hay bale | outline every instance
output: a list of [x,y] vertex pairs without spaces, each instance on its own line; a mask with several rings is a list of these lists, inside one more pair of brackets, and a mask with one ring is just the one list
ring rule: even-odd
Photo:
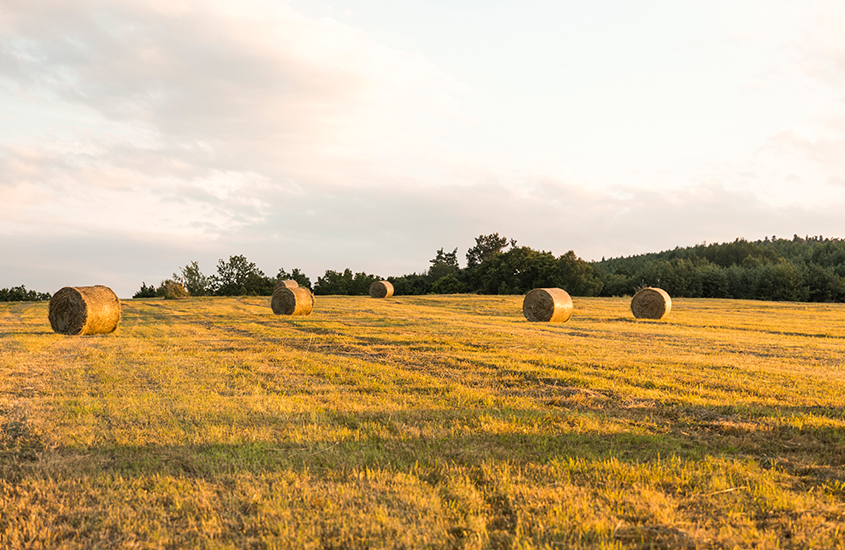
[[163,285],[164,289],[164,299],[183,299],[188,297],[189,293],[181,283],[176,282],[172,281],[168,281]]
[[120,300],[110,288],[100,285],[86,287],[64,287],[54,294],[49,303],[49,319],[52,329],[57,333],[69,335],[107,334],[116,330],[121,318],[121,307]]
[[523,312],[527,320],[533,322],[565,322],[572,316],[573,306],[570,295],[562,289],[558,288],[543,288],[541,289],[534,289],[525,296],[523,304]]
[[307,315],[311,313],[315,302],[312,294],[308,289],[300,287],[289,288],[283,285],[274,291],[271,301],[271,308],[275,314],[292,316],[303,315]]
[[636,318],[651,319],[660,319],[669,314],[671,307],[671,299],[667,292],[659,288],[648,287],[642,289],[635,294],[631,302],[631,308],[632,312]]
[[280,288],[284,287],[287,288],[297,288],[299,285],[295,280],[289,279],[287,280],[278,280],[275,284],[274,288],[274,292]]
[[374,298],[388,298],[394,295],[394,288],[392,283],[383,280],[375,282],[370,286],[369,291],[370,296]]

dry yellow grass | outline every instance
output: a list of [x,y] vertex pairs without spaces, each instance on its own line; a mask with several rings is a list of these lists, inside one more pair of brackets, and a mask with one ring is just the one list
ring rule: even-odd
[[671,317],[658,322],[631,319],[627,299],[574,299],[575,311],[568,324],[531,324],[522,317],[520,296],[425,296],[373,300],[368,297],[321,297],[319,310],[307,317],[277,317],[262,298],[194,298],[177,302],[152,299],[124,301],[121,330],[106,336],[64,337],[51,332],[44,303],[0,303],[0,547],[271,548],[445,547],[450,548],[844,548],[845,512],[845,306],[675,299]]

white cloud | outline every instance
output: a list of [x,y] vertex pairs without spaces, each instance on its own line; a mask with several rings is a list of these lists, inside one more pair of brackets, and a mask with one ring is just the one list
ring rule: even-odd
[[[728,35],[724,42],[751,45],[772,64],[774,44],[793,48],[784,63],[707,88],[720,93],[734,88],[763,99],[800,69],[808,105],[806,117],[774,131],[754,129],[763,138],[724,148],[722,156],[692,152],[674,163],[647,154],[678,141],[696,145],[708,131],[732,144],[732,129],[696,128],[698,98],[685,95],[698,77],[690,72],[684,85],[645,58],[647,73],[666,83],[665,102],[642,103],[660,83],[636,81],[637,67],[627,67],[623,82],[636,83],[639,96],[609,85],[595,90],[596,104],[580,96],[585,111],[599,113],[613,103],[628,120],[621,131],[607,112],[601,123],[554,127],[565,143],[631,143],[631,149],[537,146],[535,130],[560,107],[558,103],[511,110],[511,103],[494,104],[502,118],[477,124],[461,110],[479,94],[416,53],[385,47],[357,28],[330,18],[308,17],[278,2],[106,0],[28,2],[3,0],[0,19],[0,243],[19,252],[3,272],[0,286],[37,280],[32,273],[51,273],[46,282],[74,272],[82,279],[101,272],[122,282],[121,295],[129,295],[141,279],[152,283],[194,258],[209,272],[218,258],[243,252],[271,274],[279,267],[306,269],[314,279],[325,269],[351,268],[385,275],[425,269],[436,248],[467,248],[477,234],[498,231],[534,247],[562,253],[570,249],[587,258],[643,252],[699,242],[797,232],[835,234],[840,230],[838,209],[845,204],[845,114],[840,87],[845,74],[845,41],[834,18],[802,15],[806,39],[792,41],[759,28]],[[508,138],[469,143],[478,127],[499,131]],[[503,60],[496,78],[518,89]],[[524,135],[531,147],[497,148],[496,143],[517,143]],[[594,66],[592,83],[614,81]],[[781,107],[770,105],[753,116],[759,118]],[[550,72],[556,67],[538,58],[535,64]],[[543,95],[529,94],[514,100],[527,103]],[[498,97],[483,89],[487,103]],[[606,55],[619,47],[605,43]]]
[[[17,144],[7,144],[6,164],[17,168],[4,173],[4,186],[15,189],[15,210],[31,222],[48,215],[56,224],[88,219],[93,226],[112,224],[126,230],[153,225],[179,234],[193,235],[196,227],[224,234],[243,224],[260,222],[269,207],[258,197],[277,187],[297,195],[334,189],[390,185],[415,173],[445,174],[429,158],[438,152],[423,126],[433,119],[457,117],[452,93],[461,86],[421,57],[380,47],[357,30],[329,19],[311,20],[273,3],[254,3],[248,9],[225,3],[93,2],[70,4],[58,2],[12,4],[1,22],[4,37],[0,57],[7,98],[39,104],[59,105],[83,118],[100,117],[82,135],[74,134],[74,123],[44,129],[51,135],[59,134],[58,142],[41,134],[28,142],[26,155]],[[44,201],[36,205],[22,189],[27,186],[43,190]],[[134,213],[115,214],[109,204],[131,204]],[[31,113],[7,121],[10,127],[29,125]],[[48,204],[63,195],[64,216]],[[10,230],[11,218],[5,218],[0,230]],[[73,191],[86,197],[75,202]]]
[[[804,7],[800,34],[794,42],[794,46],[798,52],[798,62],[803,70],[815,77],[826,80],[832,84],[840,87],[845,81],[845,38],[843,38],[842,29],[845,22],[845,5],[835,0],[818,0],[810,6]],[[845,94],[839,97],[845,100]]]

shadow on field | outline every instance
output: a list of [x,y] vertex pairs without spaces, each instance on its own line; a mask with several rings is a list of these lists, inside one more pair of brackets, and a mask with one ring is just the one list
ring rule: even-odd
[[[102,443],[89,447],[60,447],[45,451],[41,440],[32,436],[23,419],[7,420],[0,429],[0,459],[4,478],[39,461],[78,473],[88,470],[129,476],[160,474],[203,477],[246,472],[299,471],[320,472],[386,468],[407,472],[419,465],[451,464],[473,468],[493,463],[521,466],[542,465],[564,458],[590,462],[614,460],[633,465],[653,463],[673,456],[688,462],[714,457],[756,462],[760,469],[775,469],[800,478],[806,484],[845,483],[845,429],[826,426],[791,426],[769,422],[774,416],[828,416],[841,419],[842,411],[804,407],[779,409],[764,417],[738,413],[730,407],[699,407],[639,404],[626,408],[562,408],[559,402],[546,414],[536,410],[421,410],[359,414],[327,411],[319,415],[251,417],[239,422],[207,415],[196,424],[210,427],[227,425],[246,434],[257,428],[277,429],[281,439],[225,443],[157,445],[121,445],[109,443],[109,429],[104,430]],[[289,429],[309,424],[315,432],[353,434],[338,440],[285,439]],[[121,430],[120,423],[112,421],[109,427]]]
[[[514,547],[510,542],[524,536],[565,548],[612,540],[621,548],[721,548],[706,531],[687,529],[715,495],[737,496],[744,485],[706,493],[710,470],[669,460],[671,454],[690,461],[720,455],[736,458],[756,458],[761,469],[777,468],[802,478],[792,490],[802,492],[834,481],[845,484],[845,472],[832,468],[791,472],[783,465],[745,447],[733,449],[682,433],[684,415],[716,421],[725,411],[700,409],[676,411],[678,419],[658,433],[635,428],[637,419],[654,417],[644,406],[629,417],[629,431],[586,431],[583,421],[614,411],[593,409],[563,411],[559,407],[545,416],[534,410],[409,410],[387,414],[326,412],[319,416],[275,418],[277,424],[314,422],[329,432],[353,431],[357,437],[344,440],[262,440],[231,444],[116,445],[105,442],[89,447],[67,447],[47,450],[21,414],[8,412],[0,430],[0,481],[42,477],[59,482],[51,487],[64,507],[38,509],[49,525],[72,526],[77,541],[112,528],[115,537],[133,529],[148,537],[142,526],[107,521],[117,508],[142,510],[142,525],[156,517],[165,517],[167,530],[188,533],[211,518],[224,518],[217,542],[235,539],[237,547],[270,547],[255,542],[283,520],[320,536],[324,548],[385,547],[416,547],[413,540],[398,539],[408,531],[419,537],[420,528],[441,530],[430,547]],[[567,532],[545,530],[532,520],[569,497],[604,511],[624,493],[627,507],[615,509],[608,527],[566,525]],[[665,522],[646,505],[636,505],[636,486],[645,480],[683,504],[685,522]],[[759,529],[777,536],[790,532],[799,516],[755,506],[748,496],[749,512]],[[40,493],[30,498],[31,484],[23,483],[20,489],[6,490],[7,502],[24,505],[50,501]],[[802,427],[784,435],[810,440],[844,435]],[[442,426],[441,436],[423,436],[425,423]],[[245,432],[256,427],[254,418],[232,426]],[[248,529],[255,545],[236,538]],[[208,414],[200,423],[213,426],[219,419]],[[486,542],[483,546],[463,545],[475,537]],[[172,547],[188,547],[176,534]],[[667,473],[657,463],[659,453]],[[622,425],[603,424],[614,430]]]
[[[211,485],[217,510],[242,510],[241,518],[261,515],[254,509],[256,489],[271,495],[279,480],[296,479],[295,483],[280,483],[283,506],[326,518],[325,502],[345,498],[345,508],[332,508],[335,515],[390,517],[404,529],[421,521],[418,512],[433,502],[448,508],[449,501],[461,507],[473,506],[474,514],[450,516],[444,541],[459,541],[484,534],[490,547],[507,548],[519,532],[539,539],[561,537],[565,548],[572,534],[548,533],[526,521],[526,514],[556,506],[567,490],[583,498],[597,499],[601,506],[624,493],[636,503],[637,485],[650,483],[679,501],[693,518],[724,494],[734,496],[752,486],[764,469],[781,472],[793,478],[775,477],[791,494],[817,492],[845,503],[845,430],[840,428],[766,424],[778,416],[841,418],[842,411],[801,407],[764,411],[739,411],[731,407],[698,407],[630,402],[626,408],[588,401],[576,403],[571,401],[550,403],[547,409],[428,409],[381,413],[357,413],[330,411],[315,414],[246,416],[234,420],[223,412],[194,419],[195,428],[230,428],[245,435],[242,443],[120,445],[108,442],[112,432],[127,428],[111,417],[98,445],[54,448],[46,445],[19,411],[0,411],[0,481],[27,486],[27,479],[102,480],[109,486],[146,487],[157,503],[179,501],[174,495],[158,495],[171,477],[180,490]],[[630,503],[613,521],[613,532],[585,529],[579,536],[591,541],[609,539],[629,548],[715,548],[698,533],[665,522],[648,507]],[[754,495],[745,495],[757,528],[783,535],[799,517],[758,506]],[[286,435],[308,423],[315,428],[304,433],[349,434],[340,439],[286,439]],[[736,471],[732,488],[712,491],[709,484],[711,474]],[[710,458],[743,461],[741,468],[703,463]],[[249,440],[255,429],[264,434],[275,428],[280,438]],[[73,513],[49,519],[57,525],[80,520]],[[185,425],[185,440],[202,437]],[[87,499],[78,514],[91,515],[91,505]],[[209,513],[203,507],[180,520]],[[335,547],[367,547],[359,541]],[[421,501],[408,500],[407,494],[424,495]],[[249,487],[237,493],[239,483]],[[151,418],[152,425],[165,419]]]
[[562,388],[556,396],[544,401],[549,407],[576,414],[596,414],[620,424],[642,428],[661,437],[664,449],[669,446],[678,456],[723,455],[758,458],[764,468],[795,463],[837,468],[845,466],[845,427],[830,425],[830,420],[841,422],[845,419],[845,408],[813,406],[779,407],[755,407],[744,405],[698,406],[685,403],[667,403],[618,397],[609,392],[577,388]]
[[0,332],[0,338],[17,338],[21,336],[38,336],[51,335],[55,333],[49,328],[44,329],[22,330],[18,330],[7,332]]

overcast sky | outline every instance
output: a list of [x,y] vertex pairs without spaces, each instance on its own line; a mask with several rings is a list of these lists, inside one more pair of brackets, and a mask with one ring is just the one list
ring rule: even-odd
[[0,287],[20,285],[51,293],[66,285],[106,284],[127,298],[144,282],[157,283],[193,259],[210,275],[219,259],[243,253],[269,275],[299,266],[314,280],[326,270],[347,268],[385,276],[424,271],[438,248],[458,249],[461,260],[476,235],[498,232],[531,247],[562,254],[569,250],[588,260],[747,237],[807,235],[845,236],[845,3],[840,0],[667,0],[663,1],[469,0],[191,1],[169,0],[0,1]]

